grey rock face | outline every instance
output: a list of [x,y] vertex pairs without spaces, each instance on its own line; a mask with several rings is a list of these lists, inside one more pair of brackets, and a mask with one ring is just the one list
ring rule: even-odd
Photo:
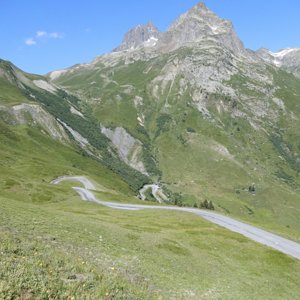
[[293,73],[298,76],[300,76],[300,48],[296,48],[294,49],[287,49],[289,50],[287,54],[282,58],[281,63],[282,68]]
[[126,50],[131,50],[135,49],[139,46],[145,44],[145,46],[154,46],[156,43],[160,35],[160,33],[157,28],[153,25],[154,24],[150,22],[145,25],[139,25],[131,30],[125,34],[122,44],[120,46],[113,50],[113,52],[123,51]]
[[261,58],[263,60],[269,63],[272,63],[273,65],[274,58],[271,54],[270,50],[266,48],[261,48],[259,49],[255,52],[257,56]]
[[177,19],[162,36],[157,46],[164,52],[172,51],[184,46],[189,47],[196,46],[194,45],[209,40],[213,40],[225,46],[236,54],[244,54],[247,52],[239,38],[237,36],[230,21],[222,19],[209,10],[203,3],[199,3],[190,10]]
[[101,131],[104,135],[110,139],[113,145],[116,149],[118,153],[120,158],[127,164],[138,171],[142,173],[147,175],[145,167],[142,161],[142,157],[143,147],[141,142],[130,135],[124,128],[120,127],[113,129],[102,127]]

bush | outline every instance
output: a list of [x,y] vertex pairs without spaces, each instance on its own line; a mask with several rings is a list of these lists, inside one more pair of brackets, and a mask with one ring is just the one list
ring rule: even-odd
[[208,209],[210,210],[214,210],[214,206],[212,201],[210,200],[209,202],[206,198],[204,201],[200,203],[200,208]]
[[208,205],[208,209],[213,210],[214,210],[214,206],[212,202],[213,201],[209,201]]
[[171,124],[172,118],[170,115],[166,114],[162,114],[156,119],[157,131],[155,136],[158,137],[162,131],[163,132],[168,131],[169,127],[170,122]]
[[192,133],[196,133],[196,130],[190,127],[189,126],[186,130],[188,131],[186,132]]
[[253,184],[251,185],[250,185],[248,189],[250,193],[255,193],[256,189],[254,184]]
[[181,194],[177,193],[175,193],[173,194],[174,200],[174,204],[180,207],[184,206],[183,205],[182,197]]

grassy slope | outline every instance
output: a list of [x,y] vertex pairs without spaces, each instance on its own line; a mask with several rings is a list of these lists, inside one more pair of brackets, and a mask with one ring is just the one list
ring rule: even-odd
[[[91,114],[89,108],[75,96],[58,89],[55,93],[50,93],[45,90],[40,89],[35,86],[31,80],[36,79],[47,80],[44,77],[25,73],[20,70],[9,62],[0,60],[0,105],[9,106],[21,103],[37,103],[55,118],[61,120],[87,139],[89,143],[89,151],[94,153],[97,157],[101,157],[101,164],[114,171],[120,177],[136,192],[146,183],[151,182],[150,178],[133,169],[118,158],[109,145],[109,140],[101,133],[98,122]],[[70,110],[71,106],[79,110],[84,110],[84,118],[75,114]],[[4,112],[0,112],[0,120],[8,121]]]
[[2,255],[0,274],[0,297],[6,299],[23,294],[32,294],[39,299],[52,297],[63,298],[74,296],[78,299],[84,298],[125,299],[213,299],[297,299],[300,295],[298,280],[300,273],[300,266],[299,262],[275,251],[266,248],[238,235],[208,223],[194,216],[172,212],[154,212],[148,211],[132,212],[113,210],[90,203],[83,202],[74,196],[62,197],[56,202],[30,203],[1,197],[0,248]]
[[0,168],[1,179],[0,244],[1,261],[0,276],[0,298],[7,299],[31,296],[38,299],[57,298],[143,299],[184,299],[245,298],[253,294],[252,287],[256,287],[255,298],[270,296],[274,299],[293,299],[300,295],[297,279],[300,274],[300,266],[299,262],[191,215],[171,212],[155,212],[150,211],[130,212],[113,210],[90,203],[82,202],[68,184],[57,186],[48,184],[51,179],[64,174],[86,174],[107,191],[98,194],[105,200],[133,200],[133,194],[125,183],[119,180],[117,176],[71,148],[55,142],[35,129],[17,126],[8,128],[2,123],[0,153],[2,158]]
[[1,105],[14,105],[19,104],[24,102],[28,102],[28,100],[21,92],[18,88],[12,85],[8,85],[7,82],[7,81],[0,77],[0,91],[1,89],[0,97],[0,101]]
[[2,194],[9,197],[22,197],[26,195],[26,198],[32,199],[36,198],[40,200],[45,198],[45,201],[56,201],[56,195],[52,191],[48,184],[54,178],[64,175],[75,175],[82,174],[88,175],[99,182],[101,177],[101,182],[107,190],[133,196],[133,192],[129,188],[118,176],[85,155],[80,151],[76,151],[70,146],[66,146],[54,141],[35,128],[30,128],[22,126],[10,127],[0,122],[0,135],[1,143],[0,152],[2,159],[0,165],[1,170],[0,174]]
[[[265,122],[266,129],[276,137],[259,130],[255,130],[241,118],[232,119],[226,112],[217,115],[221,122],[212,122],[206,119],[190,105],[189,92],[178,97],[178,79],[174,80],[173,88],[162,94],[159,100],[154,100],[146,85],[159,74],[166,61],[164,57],[146,62],[138,62],[125,66],[121,64],[112,70],[103,67],[94,71],[87,71],[60,78],[58,82],[75,91],[80,90],[93,108],[94,115],[106,126],[123,126],[133,135],[143,141],[155,156],[163,173],[162,180],[171,190],[182,193],[185,203],[192,205],[205,199],[212,200],[218,210],[284,235],[300,242],[300,225],[298,218],[300,207],[298,188],[300,183],[297,168],[297,158],[286,152],[285,144],[291,145],[292,152],[300,154],[297,142],[299,138],[297,117],[293,121],[283,113],[279,122],[273,127],[269,127],[269,123]],[[299,80],[284,72],[278,72],[271,69],[275,82],[280,88],[277,96],[285,101],[286,108],[300,116],[299,101]],[[235,76],[230,83],[243,94],[263,98],[262,94],[254,94],[244,88],[247,79]],[[213,150],[217,143],[226,146],[235,159],[231,159]],[[215,104],[221,100],[229,102],[221,95],[210,95],[211,110],[215,111]],[[144,113],[147,135],[142,131],[138,124],[137,117],[139,113]],[[92,87],[89,82],[96,82],[95,86],[101,90],[101,102],[89,102],[89,99],[99,96],[99,91]],[[134,107],[133,99],[135,95],[143,97],[143,106],[139,108]],[[256,194],[248,193],[248,188],[253,182],[256,187]],[[114,81],[107,85],[101,78],[101,74]],[[133,85],[133,91],[128,94],[126,85]],[[170,108],[164,106],[167,95]],[[193,129],[192,133],[187,132],[188,128]],[[276,132],[281,132],[279,139]]]

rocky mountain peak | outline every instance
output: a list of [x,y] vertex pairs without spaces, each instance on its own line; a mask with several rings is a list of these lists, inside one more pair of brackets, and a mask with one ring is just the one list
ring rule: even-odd
[[229,21],[219,17],[209,9],[206,6],[202,1],[193,7],[188,11],[177,18],[171,25],[166,32],[160,33],[159,31],[152,22],[150,22],[144,25],[139,25],[129,30],[125,35],[121,45],[112,51],[116,52],[134,50],[141,48],[152,48],[159,52],[170,52],[183,47],[196,47],[208,41],[213,42],[222,47],[224,47],[231,51],[238,56],[247,56],[251,53],[245,49],[241,41],[235,33],[232,23]]
[[206,11],[210,10],[208,9],[204,2],[200,2],[194,6],[193,9],[208,10]]
[[131,50],[135,49],[143,44],[146,48],[147,47],[155,46],[158,39],[160,35],[160,33],[156,26],[151,22],[146,23],[148,24],[143,25],[139,25],[131,29],[126,33],[120,46],[113,50],[113,52],[123,51],[127,50]]
[[211,33],[214,34],[223,33],[232,30],[232,25],[230,21],[224,20],[220,18],[210,10],[206,7],[204,3],[200,2],[188,11],[180,16],[170,27],[167,31],[180,30],[184,29],[185,32],[188,33],[194,29],[196,29],[198,34],[200,33],[199,30],[200,29],[207,34]]
[[204,2],[199,2],[199,3],[192,7],[186,14],[192,15],[190,14],[204,15],[202,16],[208,15],[212,15],[218,18],[205,4]]
[[200,2],[188,11],[180,16],[169,28],[166,33],[164,33],[160,43],[159,44],[163,51],[172,51],[181,47],[185,46],[187,47],[196,45],[206,39],[212,39],[224,45],[237,54],[245,53],[246,52],[241,41],[237,36],[230,21],[222,19],[206,7],[204,3]]

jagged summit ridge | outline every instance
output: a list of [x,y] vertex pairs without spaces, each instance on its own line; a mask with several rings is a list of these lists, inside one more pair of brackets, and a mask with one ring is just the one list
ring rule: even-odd
[[300,52],[300,48],[291,48],[281,49],[281,50],[277,52],[273,52],[266,48],[261,48],[256,51],[256,52],[258,56],[259,56],[266,61],[274,64],[277,66],[282,66],[286,60],[288,60],[298,54],[298,56]]
[[112,51],[115,52],[127,50],[133,50],[142,45],[147,47],[148,46],[154,46],[156,43],[160,35],[160,33],[156,26],[151,22],[146,23],[148,24],[143,25],[139,25],[133,28],[126,33],[123,40],[121,45]]
[[300,77],[300,48],[290,49],[284,49],[276,54],[267,49],[261,49],[255,52],[245,48],[242,42],[237,35],[231,21],[219,17],[213,12],[202,2],[200,2],[176,19],[165,32],[160,32],[152,22],[134,27],[126,33],[120,46],[116,48],[110,53],[98,56],[89,64],[83,64],[64,70],[54,71],[49,74],[51,80],[57,80],[61,75],[74,72],[78,69],[85,68],[91,68],[99,62],[103,63],[108,66],[113,66],[124,58],[126,64],[140,59],[145,60],[161,55],[163,53],[169,53],[181,48],[189,48],[195,51],[201,50],[208,54],[216,55],[214,51],[219,51],[219,55],[226,53],[228,59],[232,55],[244,61],[246,60],[252,63],[260,63],[261,59],[267,62],[292,72],[296,75]]
[[207,39],[212,39],[218,43],[232,51],[237,55],[244,54],[248,54],[234,30],[232,23],[219,17],[206,7],[204,3],[200,2],[178,18],[173,22],[166,32],[162,33],[150,22],[145,25],[139,25],[126,33],[122,43],[120,46],[113,50],[113,52],[117,52],[127,50],[134,50],[138,48],[150,46],[160,52],[170,52],[183,47],[192,47]]
[[262,59],[268,63],[270,63],[278,67],[280,67],[288,71],[293,73],[297,76],[300,76],[300,48],[291,48],[281,49],[281,50],[277,52],[273,52],[268,49],[264,48],[260,48],[260,49],[256,51],[257,56],[258,56]]

